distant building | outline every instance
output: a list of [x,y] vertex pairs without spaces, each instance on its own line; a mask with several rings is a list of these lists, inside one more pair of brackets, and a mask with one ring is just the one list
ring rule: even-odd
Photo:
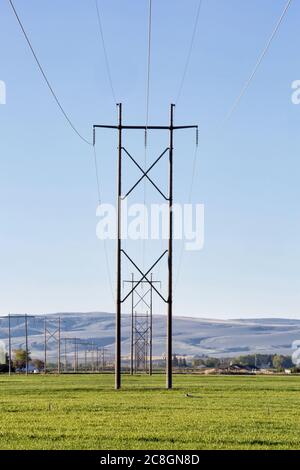
[[233,363],[228,366],[221,365],[221,366],[217,368],[209,369],[208,373],[229,374],[254,374],[260,370],[258,367],[253,366],[249,366],[238,364]]

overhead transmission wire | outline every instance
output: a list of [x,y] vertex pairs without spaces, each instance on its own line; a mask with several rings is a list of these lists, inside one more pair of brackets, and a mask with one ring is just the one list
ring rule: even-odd
[[81,140],[90,145],[93,144],[81,134],[77,129],[69,116],[62,105],[49,80],[34,49],[26,31],[20,18],[17,12],[12,0],[8,0],[10,5],[17,20],[21,29],[25,39],[29,47],[39,69],[49,90],[61,112],[68,123],[73,130]]
[[[12,0],[8,0],[28,45],[40,71],[54,99],[63,115],[73,130],[79,138],[89,145],[93,146],[94,157],[96,176],[97,187],[98,197],[98,201],[102,200],[101,199],[100,192],[100,181],[98,168],[97,161],[96,151],[95,147],[92,142],[83,137],[77,129],[64,109],[53,88],[39,60],[30,40],[28,35],[18,14]],[[106,248],[106,243],[104,243],[105,247],[105,254],[106,264],[109,269],[108,254]],[[111,291],[114,299],[114,296],[112,287],[111,276],[108,268],[108,275]],[[106,51],[105,45],[104,40],[102,28],[101,29],[102,33],[104,50]],[[99,9],[97,7],[98,17],[100,21],[100,25],[101,27],[101,22],[99,13]],[[109,67],[108,61],[106,61],[106,62]],[[105,51],[105,53],[106,57],[107,55]],[[110,77],[110,71],[109,74]]]
[[[198,155],[198,150],[199,146],[197,141],[194,152],[192,167],[191,181],[189,189],[188,199],[188,203],[190,204],[192,199],[194,184],[197,165]],[[183,259],[184,249],[184,245],[183,240],[182,240],[180,252],[179,257],[177,273],[175,281],[174,289],[174,293],[176,292],[181,270]]]
[[[148,38],[147,59],[147,73],[146,94],[146,133],[147,133],[147,129],[149,122],[149,112],[150,90],[150,85],[151,63],[151,54],[152,32],[152,0],[149,0],[148,15]],[[145,142],[147,145],[147,134],[145,136]],[[145,145],[146,148],[148,146],[146,145]]]
[[198,26],[200,13],[203,1],[199,0],[193,29],[190,43],[187,56],[185,63],[183,72],[178,91],[176,97],[175,104],[177,105],[181,96],[185,81],[192,53],[196,35]]
[[97,14],[97,18],[102,45],[105,61],[107,74],[110,87],[114,103],[115,104],[117,103],[115,91],[113,84],[112,76],[111,71],[110,64],[107,51],[104,35],[102,23],[99,6],[98,1],[99,0],[94,0]]
[[[145,124],[146,130],[145,128],[144,157],[144,171],[147,172],[147,153],[149,116],[150,98],[150,90],[151,68],[151,63],[152,41],[152,0],[148,0],[148,16],[147,47],[147,61],[146,84],[146,101]],[[146,227],[146,180],[144,180],[144,231]],[[143,235],[144,237],[142,241],[142,258],[143,272],[145,269],[145,232]]]
[[[177,106],[181,97],[189,66],[191,58],[195,40],[198,28],[199,20],[203,0],[199,0],[195,18],[194,25],[190,42],[186,59],[183,72],[178,91],[176,97],[175,103]],[[197,130],[196,144],[193,157],[192,166],[191,180],[189,188],[188,197],[188,203],[191,203],[192,195],[193,191],[198,155],[198,132]],[[178,263],[177,274],[174,287],[174,291],[175,293],[178,284],[183,258],[184,248],[184,244],[182,240]]]
[[[245,94],[250,85],[254,78],[262,62],[268,52],[273,41],[276,36],[281,25],[287,13],[292,2],[292,0],[288,0],[267,42],[264,48],[259,56],[257,61],[249,77],[244,84],[232,107],[230,109],[224,121],[229,120],[234,112],[237,108],[241,100]],[[196,32],[199,15],[201,4],[201,0],[200,1],[195,22],[195,26],[194,31],[192,37],[191,45],[188,56],[185,69],[185,71],[188,67],[189,62]],[[193,164],[192,181],[190,190],[189,201],[190,203],[192,192],[193,182],[195,177],[196,165],[197,147],[195,153]],[[175,283],[175,289],[178,282],[180,270],[182,262],[183,254],[183,244],[182,246],[180,256],[176,282]],[[183,78],[181,83],[183,84],[186,74],[184,70]],[[176,96],[180,97],[181,92]],[[183,85],[180,86],[182,90]]]
[[280,27],[287,13],[292,2],[292,0],[288,0],[285,5],[284,9],[279,18],[264,48],[259,56],[251,73],[249,77],[245,82],[240,92],[229,111],[226,117],[225,116],[225,121],[229,120],[239,104],[250,85],[256,74],[264,58],[269,50],[272,43],[277,34]]
[[[102,22],[100,9],[98,0],[94,0],[97,16],[97,21],[99,29],[99,33],[101,41],[105,62],[106,71],[114,105],[118,104],[117,103],[115,91],[113,84],[112,76],[108,54],[105,39]],[[101,195],[101,184],[99,168],[96,148],[94,139],[93,144],[94,164],[97,188],[98,200],[98,205],[100,206],[102,202]],[[114,302],[115,298],[113,287],[112,278],[107,247],[106,240],[104,238],[103,242],[107,275],[109,283],[111,294]]]
[[[98,202],[98,206],[100,206],[102,202],[101,195],[101,191],[100,180],[98,162],[96,150],[96,148],[94,144],[93,146],[94,164],[96,180],[97,190]],[[104,244],[104,251],[106,267],[109,284],[110,289],[113,301],[115,300],[114,292],[113,289],[112,278],[110,269],[108,253],[107,250],[106,239],[103,240]]]
[[[96,11],[97,20],[100,38],[103,51],[106,71],[107,76],[111,93],[113,104],[115,107],[117,104],[117,100],[115,90],[111,69],[108,51],[106,44],[101,11],[99,4],[99,0],[94,0]],[[106,240],[104,240],[104,245],[105,255],[108,261],[108,255],[107,251]],[[107,264],[109,271],[108,277],[112,280],[111,272],[108,264]],[[125,262],[128,269],[128,259],[126,258]],[[99,175],[96,181],[100,181]],[[94,156],[96,153],[96,148],[94,151]],[[97,154],[94,158],[95,158],[97,162]],[[126,239],[124,243],[126,249]],[[113,293],[113,290],[111,285],[111,289]],[[113,298],[115,299],[114,293]]]

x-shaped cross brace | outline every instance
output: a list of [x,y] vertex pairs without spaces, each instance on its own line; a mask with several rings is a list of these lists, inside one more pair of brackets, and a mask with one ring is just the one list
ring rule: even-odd
[[145,301],[145,296],[146,298],[147,294],[151,292],[151,288],[150,288],[142,295],[141,296],[137,290],[136,294],[138,295],[139,299],[136,304],[135,304],[133,308],[135,308],[140,304],[138,303],[143,302],[150,310],[150,307],[146,300]]
[[59,331],[59,329],[57,329],[53,332],[50,332],[47,328],[45,332],[49,335],[47,339],[46,337],[46,342],[48,342],[52,339],[57,340],[55,341],[59,341],[55,336]]
[[168,150],[169,152],[169,147],[166,148],[153,163],[145,172],[143,169],[124,147],[121,148],[134,163],[139,169],[142,173],[142,175],[138,180],[126,194],[126,195],[121,198],[123,200],[129,196],[129,195],[138,185],[144,178],[147,178],[150,183],[151,183],[164,199],[168,201],[169,199],[159,188],[148,175],[148,174],[152,169],[165,154]]
[[155,267],[168,251],[169,250],[165,250],[162,254],[149,269],[146,273],[143,273],[136,264],[122,248],[121,252],[126,256],[136,269],[141,275],[142,276],[139,281],[135,284],[128,294],[121,300],[121,303],[125,302],[127,298],[131,295],[142,282],[145,279],[152,287],[162,300],[166,303],[168,303],[168,300],[166,300],[154,285],[148,278],[148,275],[152,270]]

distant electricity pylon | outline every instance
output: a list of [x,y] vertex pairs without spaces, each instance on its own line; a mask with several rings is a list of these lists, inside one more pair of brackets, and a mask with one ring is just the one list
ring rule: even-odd
[[[131,280],[125,280],[124,283],[129,283],[131,286],[131,312],[130,365],[130,369],[131,375],[135,372],[142,370],[152,375],[153,365],[153,349],[152,345],[153,333],[153,284],[157,284],[161,285],[160,281],[153,281],[153,274],[150,275],[150,288],[148,281],[141,281],[139,286],[142,290],[134,289],[135,284],[139,282],[134,279],[134,272],[131,275]],[[140,303],[147,309],[146,313],[140,313],[135,309],[140,308]],[[145,291],[143,288],[144,284],[148,284],[148,287]]]
[[44,373],[47,374],[47,361],[48,343],[53,340],[57,343],[57,373],[60,374],[61,370],[61,320],[60,316],[56,318],[55,317],[50,319],[45,316],[44,321]]
[[26,375],[28,375],[29,369],[29,358],[28,337],[28,319],[32,318],[36,318],[34,316],[25,314],[23,315],[12,314],[8,314],[8,357],[9,375],[11,375],[12,369],[12,341],[11,326],[12,328],[11,321],[13,319],[24,319],[25,341],[25,354],[26,352],[25,367]]
[[150,336],[150,318],[148,310],[146,313],[142,313],[134,312],[134,327],[133,331],[134,345],[134,367],[136,373],[140,370],[147,372],[148,370],[148,359],[151,363],[149,356]]
[[[118,125],[93,125],[93,143],[95,146],[95,129],[97,128],[118,130],[118,160],[117,183],[117,270],[116,301],[116,328],[115,351],[115,389],[121,388],[121,304],[135,291],[142,281],[146,281],[151,286],[151,281],[148,276],[155,266],[168,254],[168,295],[167,300],[152,283],[152,287],[156,294],[168,305],[167,318],[166,380],[166,388],[172,389],[172,316],[173,294],[172,290],[173,280],[172,272],[173,264],[173,154],[174,148],[173,143],[175,130],[195,128],[198,135],[198,125],[174,126],[174,104],[170,104],[170,122],[168,126],[137,125],[124,125],[122,119],[122,104],[118,103],[119,119]],[[164,251],[146,272],[139,268],[133,260],[122,247],[121,238],[121,204],[122,200],[126,199],[144,178],[153,185],[158,192],[168,202],[169,208],[168,250]],[[145,136],[149,130],[159,130],[168,131],[169,135],[169,145],[150,166],[146,171],[139,164],[125,148],[122,142],[123,132],[129,130],[140,130],[145,131]],[[169,190],[167,195],[155,184],[148,174],[167,152],[169,156]],[[124,153],[135,164],[142,174],[138,180],[126,194],[122,197],[122,154]],[[121,269],[121,256],[123,255],[128,259],[141,276],[137,283],[132,287],[131,291],[122,298],[121,297],[122,274]]]

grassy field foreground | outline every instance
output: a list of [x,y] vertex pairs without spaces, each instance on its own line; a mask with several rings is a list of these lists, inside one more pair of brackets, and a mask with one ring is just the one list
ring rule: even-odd
[[238,377],[175,376],[173,392],[164,390],[164,376],[147,377],[143,376],[124,377],[122,391],[113,391],[113,376],[104,375],[50,376],[0,376],[0,449],[181,449],[300,449],[300,377]]

